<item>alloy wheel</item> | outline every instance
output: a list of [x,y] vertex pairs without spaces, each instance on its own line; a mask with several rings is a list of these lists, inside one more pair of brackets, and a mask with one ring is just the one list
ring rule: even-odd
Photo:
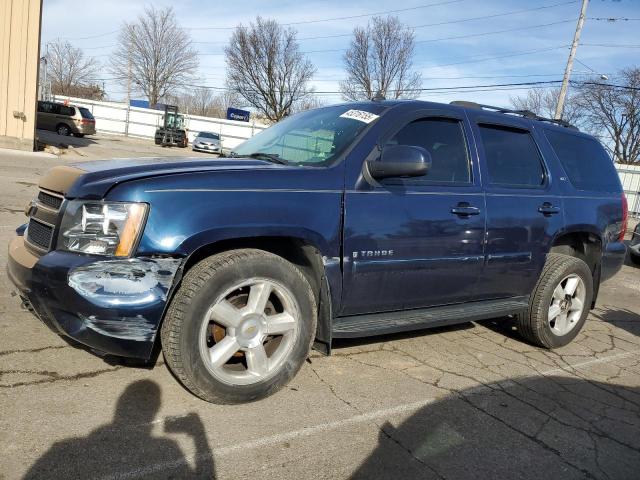
[[551,303],[549,307],[547,320],[552,331],[555,335],[562,336],[570,332],[576,325],[579,321],[585,308],[586,288],[582,279],[577,274],[570,274],[561,281],[554,290]]
[[254,278],[242,282],[232,287],[216,300],[208,310],[203,320],[199,338],[201,356],[209,372],[218,380],[229,385],[247,385],[262,381],[276,374],[285,362],[294,345],[298,334],[299,316],[298,304],[290,290],[283,285],[270,279]]

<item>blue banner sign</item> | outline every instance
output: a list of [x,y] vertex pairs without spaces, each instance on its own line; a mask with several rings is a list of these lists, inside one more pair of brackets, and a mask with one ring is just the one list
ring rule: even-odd
[[238,109],[229,107],[227,111],[226,119],[231,120],[249,122],[250,116],[250,112],[248,111]]

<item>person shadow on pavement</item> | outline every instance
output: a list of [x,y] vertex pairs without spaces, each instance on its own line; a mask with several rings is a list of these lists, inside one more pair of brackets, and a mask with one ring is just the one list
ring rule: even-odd
[[139,478],[215,478],[214,463],[202,422],[196,412],[178,417],[169,417],[164,420],[164,433],[185,434],[191,438],[194,444],[194,455],[187,459],[175,440],[152,435],[153,430],[160,421],[154,420],[161,405],[161,390],[157,383],[149,380],[142,380],[131,383],[119,397],[112,423],[97,428],[84,437],[67,439],[53,444],[49,450],[33,464],[24,479],[107,478],[134,477]]

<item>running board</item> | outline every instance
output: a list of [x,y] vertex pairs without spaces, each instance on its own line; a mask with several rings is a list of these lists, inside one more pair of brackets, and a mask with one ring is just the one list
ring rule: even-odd
[[528,307],[528,296],[504,299],[472,302],[461,304],[391,312],[341,317],[335,318],[333,322],[332,334],[333,338],[341,338],[362,337],[456,324],[499,317],[519,313]]

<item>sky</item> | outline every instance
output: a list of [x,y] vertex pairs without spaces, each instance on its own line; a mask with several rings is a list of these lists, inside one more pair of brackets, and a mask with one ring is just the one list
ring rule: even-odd
[[[501,106],[509,105],[511,97],[527,94],[528,86],[486,87],[482,85],[561,80],[581,7],[581,0],[402,0],[391,2],[378,0],[322,1],[267,1],[262,0],[226,1],[194,0],[171,1],[103,0],[92,2],[84,0],[44,0],[42,27],[42,45],[59,38],[67,40],[101,63],[100,80],[104,81],[109,99],[122,101],[126,96],[124,87],[111,80],[106,64],[116,41],[118,30],[124,22],[132,22],[151,2],[155,7],[173,6],[179,23],[191,36],[199,55],[198,83],[218,91],[225,88],[225,62],[223,50],[235,26],[252,22],[257,15],[274,19],[295,29],[301,49],[318,69],[311,84],[324,104],[340,103],[339,81],[344,78],[343,56],[354,27],[365,26],[374,14],[397,16],[404,24],[414,29],[416,42],[414,66],[423,76],[423,88],[440,90],[424,90],[418,98],[439,102],[466,100]],[[640,65],[640,0],[590,0],[571,79],[578,80],[605,74],[613,84],[620,69]]]

